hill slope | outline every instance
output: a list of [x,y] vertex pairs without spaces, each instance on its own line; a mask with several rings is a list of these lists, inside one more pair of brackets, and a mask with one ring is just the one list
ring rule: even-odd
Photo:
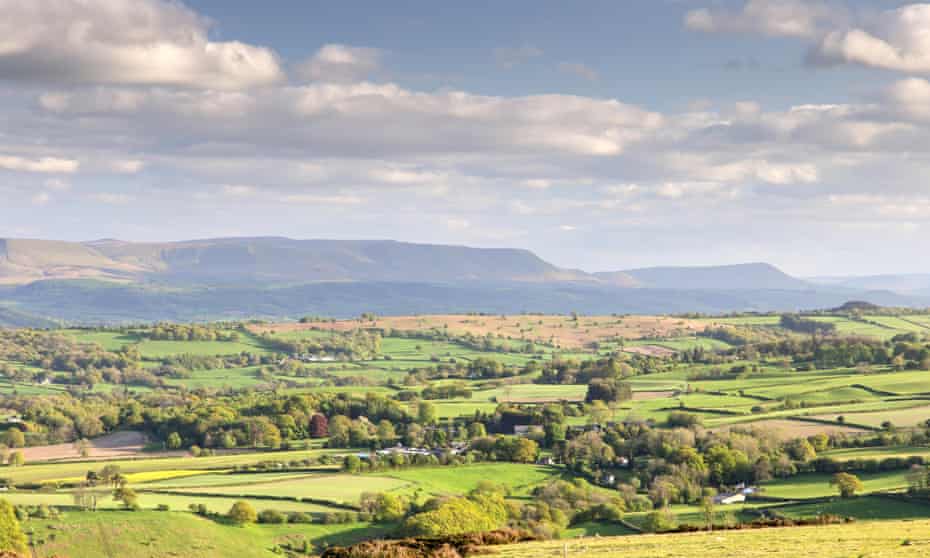
[[[568,556],[580,558],[614,558],[629,557],[646,558],[724,556],[738,556],[742,558],[829,558],[845,556],[894,557],[911,557],[926,556],[930,540],[927,535],[930,520],[908,522],[896,521],[867,522],[839,525],[703,532],[684,534],[646,535],[619,537],[587,538],[570,541],[555,541],[489,548],[488,555],[494,558],[536,558],[542,556]],[[901,543],[906,540],[912,541],[907,546]]]
[[230,238],[161,243],[135,243],[113,240],[80,243],[34,240],[0,240],[0,283],[22,284],[41,279],[64,279],[93,278],[110,280],[241,283],[259,282],[302,283],[317,281],[411,281],[434,282],[457,281],[592,281],[593,277],[581,272],[560,269],[528,251],[515,249],[487,249],[456,246],[405,243],[392,241],[344,240],[296,240],[284,238],[265,237],[261,238]]
[[[628,270],[623,273],[644,287],[662,289],[714,289],[725,290],[738,289],[795,290],[807,290],[812,288],[811,284],[788,275],[772,265],[764,263],[743,264],[719,266],[681,267],[657,267]],[[595,274],[600,277],[604,277],[608,274]]]

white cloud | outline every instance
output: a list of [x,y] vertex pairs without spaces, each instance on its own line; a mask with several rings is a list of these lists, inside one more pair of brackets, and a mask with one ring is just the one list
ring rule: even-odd
[[337,82],[350,82],[365,78],[378,69],[381,63],[382,53],[379,49],[363,47],[357,47],[339,44],[327,44],[322,47],[309,59],[298,65],[297,72],[299,76],[307,80]]
[[446,181],[446,177],[444,175],[434,172],[425,171],[392,167],[379,167],[370,170],[367,174],[370,179],[379,182],[396,185],[421,185],[440,184]]
[[80,165],[79,161],[52,157],[42,157],[37,159],[33,159],[11,155],[4,155],[0,154],[0,170],[5,170],[23,172],[46,173],[54,173],[69,174],[77,171]]
[[225,196],[235,198],[241,198],[254,196],[257,192],[256,188],[254,186],[246,185],[224,185],[222,188],[222,192]]
[[537,179],[528,179],[521,181],[521,185],[527,188],[541,190],[547,189],[551,187],[553,183],[551,180],[545,179],[535,178]]
[[815,48],[814,60],[826,63],[851,63],[892,70],[915,73],[930,73],[930,4],[913,4],[884,12],[875,18],[865,21],[863,27],[833,30],[823,38]]
[[280,197],[279,201],[286,203],[295,204],[320,205],[331,205],[335,206],[344,205],[359,205],[366,201],[360,197],[353,195],[327,195],[305,194],[293,194]]
[[283,77],[276,55],[269,49],[237,42],[217,42],[209,40],[207,22],[180,3],[158,0],[65,0],[43,1],[0,0],[0,73],[5,79],[44,82],[167,85],[230,89],[270,84]]
[[145,164],[143,161],[137,160],[116,160],[109,163],[109,169],[113,172],[121,174],[134,174],[139,172],[144,168]]
[[350,151],[369,155],[407,153],[539,153],[550,152],[588,156],[616,156],[663,125],[663,116],[622,102],[567,95],[537,95],[522,97],[481,96],[461,91],[417,92],[391,84],[361,83],[351,84],[326,83],[243,92],[152,90],[132,93],[139,96],[130,104],[111,101],[125,98],[121,90],[56,92],[50,104],[47,95],[40,100],[40,107],[63,118],[82,116],[123,120],[133,133],[173,135],[181,131],[188,142],[207,141],[216,144],[254,142],[268,149],[279,146],[307,148],[321,154]]
[[572,62],[560,62],[557,67],[560,72],[579,77],[588,81],[598,81],[600,76],[597,71],[584,64]]
[[41,192],[34,195],[31,199],[31,204],[39,206],[46,205],[51,199],[51,197],[47,192]]
[[741,33],[762,34],[770,36],[801,37],[807,38],[816,36],[825,24],[833,24],[846,18],[844,11],[838,8],[816,0],[748,0],[739,10],[702,8],[689,11],[685,17],[685,26],[692,30],[710,33]]

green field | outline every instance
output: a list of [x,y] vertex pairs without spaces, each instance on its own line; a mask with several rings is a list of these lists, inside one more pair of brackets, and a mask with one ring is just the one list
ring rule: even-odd
[[462,494],[475,488],[483,481],[489,481],[507,486],[513,496],[526,495],[532,488],[561,475],[563,471],[552,467],[506,463],[488,463],[467,466],[449,467],[414,468],[388,472],[383,475],[408,483],[405,489],[409,491],[418,489],[428,494],[439,495]]
[[84,512],[69,512],[63,518],[55,520],[30,520],[25,528],[32,532],[34,540],[41,541],[36,547],[35,556],[39,558],[61,555],[70,558],[120,558],[128,556],[139,558],[190,557],[207,558],[273,558],[281,555],[274,551],[275,546],[287,540],[305,539],[318,548],[336,544],[348,544],[361,540],[363,532],[369,536],[381,533],[391,528],[360,523],[337,525],[252,525],[241,527],[216,522],[186,513],[168,512]]
[[363,492],[385,492],[401,490],[407,487],[409,483],[399,479],[381,476],[325,475],[307,475],[298,477],[279,479],[262,482],[250,482],[240,485],[235,484],[174,489],[193,495],[206,493],[233,497],[264,496],[294,498],[308,498],[343,504],[356,504]]
[[[832,476],[827,474],[803,474],[783,479],[779,479],[765,483],[761,486],[763,496],[791,499],[816,498],[837,495],[837,489],[829,484]],[[857,474],[864,486],[864,493],[899,490],[907,487],[907,470],[885,472]]]

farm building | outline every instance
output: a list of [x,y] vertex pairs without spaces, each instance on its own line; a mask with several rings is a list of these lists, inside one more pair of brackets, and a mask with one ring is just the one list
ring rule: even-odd
[[718,495],[714,497],[714,503],[720,505],[727,505],[745,502],[746,500],[746,495],[741,492],[735,493],[723,493]]

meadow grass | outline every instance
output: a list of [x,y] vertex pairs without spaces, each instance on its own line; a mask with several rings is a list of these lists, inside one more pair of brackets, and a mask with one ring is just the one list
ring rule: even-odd
[[926,556],[930,550],[930,521],[857,522],[853,524],[733,531],[722,531],[625,537],[605,537],[530,543],[488,548],[488,556],[498,558],[530,558],[551,557],[592,558],[670,558],[708,556],[738,556],[742,558],[796,558],[802,556],[812,558],[866,557],[871,558],[913,558]]

